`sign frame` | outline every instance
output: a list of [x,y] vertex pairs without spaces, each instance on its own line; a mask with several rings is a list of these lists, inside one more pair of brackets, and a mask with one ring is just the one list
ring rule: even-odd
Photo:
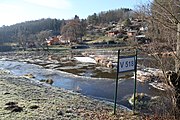
[[[122,73],[134,71],[134,95],[133,108],[133,112],[135,112],[135,104],[136,98],[137,86],[136,88],[137,84],[137,49],[134,49],[134,53],[136,54],[132,55],[132,54],[128,56],[129,55],[125,56],[120,56],[120,48],[118,51],[118,56],[117,67],[116,82],[115,90],[114,101],[114,114],[116,114],[116,110],[117,98],[118,85],[119,73]],[[133,57],[134,59],[134,68],[131,70],[123,71],[119,72],[120,67],[119,69],[120,60],[121,58],[125,58],[123,57],[129,58]]]

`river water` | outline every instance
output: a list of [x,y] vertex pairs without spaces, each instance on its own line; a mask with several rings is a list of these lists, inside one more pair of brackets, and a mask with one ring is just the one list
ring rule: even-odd
[[[52,84],[53,86],[75,91],[87,96],[108,101],[113,102],[114,98],[115,84],[115,76],[110,78],[106,77],[99,77],[99,78],[96,76],[103,74],[108,76],[108,72],[104,72],[104,73],[97,71],[95,77],[92,77],[91,75],[95,66],[94,65],[90,65],[89,69],[87,69],[88,66],[84,65],[87,67],[83,68],[86,72],[82,75],[82,74],[78,75],[76,74],[68,73],[68,69],[66,72],[58,69],[51,69],[45,68],[42,66],[31,64],[24,62],[17,62],[13,61],[1,60],[0,63],[0,68],[9,70],[12,73],[19,76],[25,75],[30,73],[34,75],[36,80],[47,79],[53,79],[54,83]],[[125,106],[131,109],[133,107],[128,103],[128,99],[133,93],[134,84],[134,80],[131,75],[131,77],[122,79],[119,79],[118,90],[118,94],[117,103],[121,105]],[[160,91],[154,88],[147,83],[145,83],[137,82],[137,92],[141,93],[145,93],[152,96],[161,96],[165,93],[162,91]],[[111,75],[115,75],[114,73]],[[98,69],[97,65],[96,68]]]

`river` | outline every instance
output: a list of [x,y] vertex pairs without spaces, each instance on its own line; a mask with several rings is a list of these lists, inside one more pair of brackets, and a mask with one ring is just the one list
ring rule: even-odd
[[[76,75],[75,74],[66,72],[58,69],[44,68],[43,66],[32,64],[25,62],[20,62],[4,60],[0,60],[0,68],[9,70],[12,73],[19,76],[25,75],[30,73],[34,75],[36,80],[47,79],[53,79],[54,83],[52,84],[53,86],[75,91],[75,92],[79,92],[84,95],[99,99],[104,100],[111,102],[113,102],[114,98],[115,84],[115,76],[110,78],[102,77],[97,78],[97,77],[92,77],[88,74],[92,74],[93,70],[94,69],[89,69],[89,72],[86,72],[86,74]],[[131,75],[131,77],[122,79],[119,79],[118,90],[118,94],[117,103],[121,105],[125,106],[131,109],[133,107],[128,103],[128,99],[133,93],[134,84],[134,80]],[[145,93],[151,96],[161,96],[165,94],[164,92],[156,89],[151,86],[147,83],[145,83],[137,82],[137,92],[140,93]],[[107,72],[101,72],[100,74],[99,70],[97,73],[96,71],[96,76],[99,74],[106,76]],[[85,68],[81,67],[85,70],[83,71],[88,71],[87,66],[89,65],[84,65],[86,66]],[[96,66],[90,65],[91,67],[89,68],[93,68]]]

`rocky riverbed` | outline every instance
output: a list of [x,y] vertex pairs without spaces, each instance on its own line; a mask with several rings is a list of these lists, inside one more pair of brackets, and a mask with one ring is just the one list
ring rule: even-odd
[[[80,76],[90,77],[101,78],[113,78],[113,80],[115,75],[115,70],[110,68],[102,67],[101,65],[93,63],[89,63],[83,64],[75,59],[75,56],[82,56],[81,53],[77,53],[79,54],[77,55],[74,53],[76,55],[67,54],[68,52],[55,53],[51,53],[39,51],[37,52],[14,52],[4,53],[0,53],[0,59],[2,60],[13,61],[24,62],[41,66],[47,69],[53,69],[70,73]],[[89,69],[89,71],[86,70]]]
[[142,119],[142,116],[138,115],[134,115],[131,111],[126,110],[119,107],[117,109],[117,115],[113,115],[113,104],[97,100],[80,95],[80,94],[53,87],[39,82],[22,77],[15,76],[4,70],[0,70],[0,118],[4,120],[23,120],[28,119],[28,120],[32,119],[55,120],[55,119],[59,120],[61,119],[66,120],[79,119],[77,120],[84,119],[91,119],[108,120],[106,119],[112,120],[116,119],[118,120],[123,119],[121,120],[129,119],[127,120],[133,119],[131,120],[138,119]]

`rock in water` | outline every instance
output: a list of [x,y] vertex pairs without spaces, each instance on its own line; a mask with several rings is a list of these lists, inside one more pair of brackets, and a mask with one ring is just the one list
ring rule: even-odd
[[113,68],[114,67],[112,62],[110,60],[107,65],[108,68]]
[[54,81],[51,79],[43,79],[41,80],[40,81],[40,82],[44,82],[48,84],[51,84],[52,85]]
[[25,74],[24,77],[30,78],[34,78],[36,77],[32,75],[34,74]]
[[51,79],[47,79],[46,82],[47,83],[52,85],[54,81]]

